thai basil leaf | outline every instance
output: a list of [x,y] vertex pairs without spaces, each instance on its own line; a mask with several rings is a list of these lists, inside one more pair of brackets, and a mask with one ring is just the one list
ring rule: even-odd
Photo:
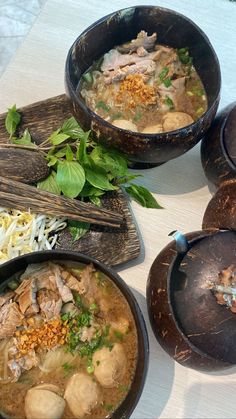
[[84,186],[81,192],[80,193],[80,197],[89,197],[94,196],[98,197],[103,195],[106,192],[94,187],[86,181]]
[[74,198],[77,197],[83,188],[85,181],[85,175],[83,167],[77,162],[73,161],[59,161],[58,164],[56,180],[64,195],[70,198]]
[[78,123],[74,117],[70,117],[72,118],[67,119],[63,124],[60,131],[61,132],[68,135],[70,138],[75,139],[79,138],[84,135],[84,131],[83,130]]
[[97,206],[101,206],[101,199],[97,196],[90,196],[89,198],[91,202],[92,203]]
[[98,172],[93,170],[88,167],[85,167],[86,180],[93,186],[96,188],[106,191],[118,189],[116,187],[110,183],[106,175],[106,174]]
[[56,172],[54,171],[52,171],[50,175],[45,179],[37,183],[37,188],[53,193],[60,196],[61,190],[56,180]]
[[5,121],[5,127],[10,136],[10,138],[12,137],[16,130],[18,125],[19,125],[21,118],[21,116],[19,112],[17,112],[16,105],[13,105],[12,108],[9,108],[7,114]]
[[50,142],[54,145],[58,145],[62,143],[67,140],[70,136],[67,134],[62,133],[58,132],[61,130],[56,130],[58,131],[55,131],[51,134],[49,138]]
[[48,163],[48,167],[49,167],[53,166],[57,163],[58,159],[57,157],[52,155],[52,157],[51,155],[48,159],[47,157]]
[[90,224],[85,222],[81,222],[72,220],[69,220],[68,225],[69,230],[72,236],[73,242],[77,241],[78,240],[82,237],[88,232],[90,228]]
[[109,172],[114,176],[112,177],[123,176],[127,173],[127,160],[119,153],[113,150],[108,150],[103,147],[103,146],[97,145],[91,153],[90,156],[95,165],[107,173]]
[[87,144],[91,131],[87,131],[89,132],[83,132],[85,133],[81,136],[79,146],[77,150],[76,157],[77,160],[82,164],[88,164],[88,159],[87,150]]
[[18,139],[19,138],[12,137],[11,141],[13,144],[22,145],[26,145],[35,148],[37,147],[36,144],[35,145],[32,141],[32,139],[30,134],[27,128],[24,132],[22,137]]
[[74,154],[69,144],[67,144],[66,149],[66,160],[68,161],[72,161],[74,156]]
[[144,187],[140,185],[132,184],[128,185],[130,186],[125,187],[126,192],[139,203],[144,207],[151,208],[158,208],[158,209],[162,208],[158,203],[152,194]]
[[64,147],[62,148],[58,151],[55,153],[55,155],[57,158],[61,158],[66,156],[67,147]]

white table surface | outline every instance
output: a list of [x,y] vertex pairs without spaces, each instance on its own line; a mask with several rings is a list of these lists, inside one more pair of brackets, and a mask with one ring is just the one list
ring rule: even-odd
[[[122,278],[132,287],[146,319],[150,341],[150,359],[149,370],[143,394],[132,416],[136,419],[161,418],[236,418],[235,394],[236,390],[236,368],[223,374],[203,374],[181,366],[175,362],[164,352],[156,341],[150,327],[146,309],[145,292],[147,276],[152,263],[158,253],[169,241],[168,232],[178,229],[184,232],[194,231],[200,228],[204,210],[211,196],[212,186],[207,184],[200,162],[199,145],[185,155],[160,167],[143,171],[144,178],[140,182],[151,189],[165,209],[161,210],[144,209],[135,203],[131,204],[142,238],[142,256],[118,270]],[[64,65],[67,52],[75,38],[89,25],[104,15],[116,10],[136,4],[151,4],[149,0],[138,0],[134,3],[130,0],[115,0],[111,2],[103,0],[48,0],[32,29],[0,80],[0,112],[4,112],[6,108],[16,103],[18,107],[59,94],[64,93]],[[225,0],[161,0],[152,4],[174,9],[194,20],[209,37],[220,61],[222,73],[222,96],[219,107],[223,107],[236,99],[236,28],[236,3]]]

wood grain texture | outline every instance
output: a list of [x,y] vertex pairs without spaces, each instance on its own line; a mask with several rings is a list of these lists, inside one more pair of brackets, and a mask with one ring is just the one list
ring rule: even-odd
[[[231,419],[235,417],[235,392],[236,378],[235,369],[228,374],[220,375],[205,374],[188,369],[176,363],[163,351],[152,333],[148,318],[145,296],[146,282],[151,265],[156,256],[169,241],[168,232],[178,229],[184,232],[200,230],[205,209],[211,197],[212,186],[208,185],[201,165],[199,147],[197,146],[186,154],[159,167],[139,172],[145,176],[138,181],[143,185],[150,188],[164,209],[159,211],[146,209],[133,202],[132,207],[142,239],[141,253],[139,258],[117,269],[121,276],[129,284],[137,299],[145,317],[150,339],[150,359],[149,370],[143,393],[138,405],[133,414],[131,419],[223,419]],[[48,0],[41,14],[17,54],[0,80],[0,112],[5,112],[6,108],[16,103],[18,107],[61,94],[64,90],[64,69],[67,52],[78,35],[88,26],[105,15],[121,8],[135,5],[131,0],[96,1],[92,0],[65,0]],[[236,3],[228,0],[208,0],[203,4],[202,0],[160,0],[154,4],[176,10],[193,20],[208,36],[219,58],[223,79],[220,105],[221,109],[235,100],[236,34],[235,28],[236,14]],[[136,0],[135,4],[150,4],[150,0]]]
[[[36,212],[59,216],[65,216],[71,219],[92,223],[91,231],[87,233],[80,241],[73,242],[72,237],[68,229],[59,234],[59,242],[58,247],[61,249],[78,251],[89,255],[95,257],[99,260],[113,266],[129,261],[139,256],[140,250],[140,243],[136,228],[131,215],[129,207],[124,196],[121,192],[108,194],[103,198],[103,204],[104,208],[100,208],[93,205],[55,195],[9,179],[0,178],[0,206],[13,207],[21,210],[25,210],[29,207]],[[64,94],[56,97],[35,103],[19,109],[22,116],[22,121],[19,127],[18,135],[21,135],[24,130],[28,128],[34,141],[39,144],[49,136],[51,132],[61,126],[65,119],[71,116],[69,103]],[[8,141],[8,137],[5,130],[4,125],[6,114],[0,115],[0,145]],[[1,146],[0,148],[0,162],[1,160]],[[27,157],[27,150],[20,150],[26,153]]]
[[0,146],[0,176],[4,176],[13,180],[26,183],[35,183],[43,179],[48,176],[50,171],[46,161],[44,157],[41,153],[35,151],[25,150],[18,148],[8,148]]
[[29,207],[36,212],[63,217],[67,217],[68,219],[108,226],[117,228],[123,223],[123,216],[115,212],[98,207],[89,203],[85,203],[75,199],[71,199],[53,194],[36,188],[36,187],[19,182],[0,176],[0,205],[8,207],[12,204],[16,209],[25,210]]

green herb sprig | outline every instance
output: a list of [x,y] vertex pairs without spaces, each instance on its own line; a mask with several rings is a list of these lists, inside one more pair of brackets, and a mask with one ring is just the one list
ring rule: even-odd
[[[38,188],[58,195],[62,194],[67,197],[72,198],[78,198],[91,201],[95,205],[101,205],[101,197],[107,192],[114,191],[122,188],[134,199],[143,206],[150,208],[161,208],[151,193],[144,187],[130,182],[141,175],[130,174],[128,167],[128,160],[120,153],[116,150],[108,149],[94,141],[93,135],[91,131],[85,132],[80,126],[74,117],[67,119],[62,126],[53,132],[44,142],[39,145],[35,144],[28,130],[26,130],[21,138],[13,137],[21,120],[21,116],[15,105],[8,110],[5,123],[11,143],[7,146],[26,148],[34,148],[43,153],[51,170],[50,175],[45,179],[37,184]],[[77,240],[85,234],[89,230],[89,225],[85,223],[80,223],[70,222],[69,227],[74,241]]]

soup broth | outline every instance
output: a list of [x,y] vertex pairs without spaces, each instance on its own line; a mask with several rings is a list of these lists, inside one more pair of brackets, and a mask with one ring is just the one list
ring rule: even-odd
[[94,269],[93,265],[85,265],[71,262],[65,264],[51,262],[39,264],[29,265],[25,272],[16,276],[3,285],[0,297],[0,413],[12,418],[27,418],[38,419],[49,411],[52,418],[90,417],[99,419],[109,417],[126,396],[134,377],[137,355],[137,336],[135,323],[129,306],[118,287],[103,273]]
[[161,45],[156,42],[157,36],[154,32],[150,37],[142,30],[135,39],[123,45],[118,46],[112,49],[99,60],[83,75],[78,87],[78,93],[85,99],[86,105],[106,121],[120,128],[145,133],[158,133],[171,131],[189,125],[198,119],[207,110],[207,97],[201,80],[193,64],[192,58],[189,54],[188,48],[175,49],[170,47]]

